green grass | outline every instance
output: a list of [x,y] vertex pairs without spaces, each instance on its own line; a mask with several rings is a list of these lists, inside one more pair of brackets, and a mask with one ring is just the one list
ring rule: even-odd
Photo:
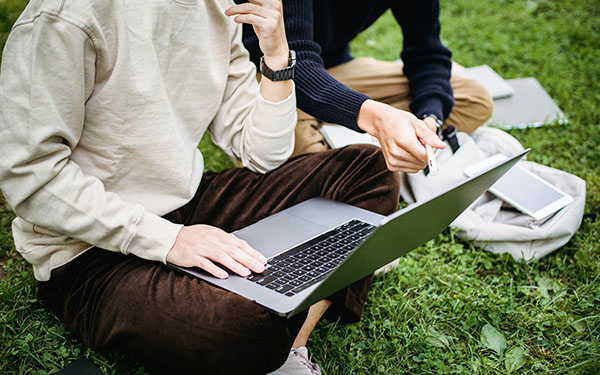
[[[402,259],[394,271],[376,278],[365,314],[360,323],[347,326],[324,322],[319,324],[309,344],[311,351],[327,375],[362,374],[598,374],[600,368],[600,221],[586,219],[572,240],[560,250],[539,261],[528,264],[514,262],[508,257],[484,252],[454,237],[454,231],[448,230]],[[586,212],[599,214],[600,210],[600,82],[600,3],[596,0],[499,0],[495,1],[445,0],[442,4],[443,42],[453,50],[455,60],[465,66],[488,64],[505,78],[536,77],[571,120],[567,125],[510,131],[524,146],[532,148],[529,159],[576,174],[587,181]],[[4,202],[0,200],[0,374],[51,374],[80,355],[90,358],[107,374],[145,374],[142,365],[118,353],[91,351],[70,336],[61,323],[39,303],[35,295],[36,285],[29,267],[14,250],[10,230],[13,215]],[[400,52],[401,34],[391,15],[387,14],[352,44],[355,55],[395,60]],[[0,0],[0,44],[5,40],[8,29],[26,1]],[[217,170],[231,166],[227,158],[205,138],[201,147],[208,161],[208,168]]]

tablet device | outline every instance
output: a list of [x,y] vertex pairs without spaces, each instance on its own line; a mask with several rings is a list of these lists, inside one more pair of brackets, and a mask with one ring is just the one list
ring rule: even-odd
[[[493,185],[489,190],[493,194],[515,208],[537,220],[544,219],[572,202],[573,198],[538,176],[521,167],[517,164]],[[501,154],[497,154],[485,160],[465,169],[464,174],[469,177],[476,175],[480,171],[488,169],[507,159],[507,157]]]

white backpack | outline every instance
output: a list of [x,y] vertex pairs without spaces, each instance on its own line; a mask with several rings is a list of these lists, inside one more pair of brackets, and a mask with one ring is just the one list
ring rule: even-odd
[[[490,193],[486,193],[476,201],[452,223],[451,227],[460,229],[457,234],[461,239],[473,241],[476,246],[495,253],[510,253],[515,260],[526,260],[539,259],[566,244],[580,226],[584,212],[586,188],[585,181],[574,175],[552,168],[528,161],[522,161],[518,164],[536,174],[573,197],[574,201],[551,216],[539,221],[519,212],[503,209],[503,202]],[[418,202],[433,196],[459,182],[467,178],[463,173],[464,169],[492,155],[500,153],[510,157],[524,150],[520,143],[513,137],[501,130],[488,127],[480,127],[473,134],[458,133],[460,148],[453,154],[450,147],[438,151],[436,157],[440,171],[437,176],[427,177],[421,172],[414,174],[402,174],[403,183],[401,192],[402,198],[410,203]]]

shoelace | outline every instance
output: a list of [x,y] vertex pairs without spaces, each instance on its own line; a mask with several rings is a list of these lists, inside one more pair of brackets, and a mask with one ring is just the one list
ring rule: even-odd
[[305,356],[297,351],[293,351],[294,355],[295,355],[303,359],[303,364],[311,371],[313,375],[322,375],[319,365],[311,361],[312,357],[312,355],[310,359],[305,357]]

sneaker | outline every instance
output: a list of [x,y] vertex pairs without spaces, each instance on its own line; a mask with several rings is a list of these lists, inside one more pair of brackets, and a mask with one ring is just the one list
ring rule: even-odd
[[277,370],[266,375],[322,375],[321,371],[318,365],[310,361],[307,348],[303,346],[296,348],[292,348],[285,363]]
[[374,275],[382,274],[383,273],[387,273],[391,271],[397,267],[399,263],[399,258],[389,263],[375,271]]

